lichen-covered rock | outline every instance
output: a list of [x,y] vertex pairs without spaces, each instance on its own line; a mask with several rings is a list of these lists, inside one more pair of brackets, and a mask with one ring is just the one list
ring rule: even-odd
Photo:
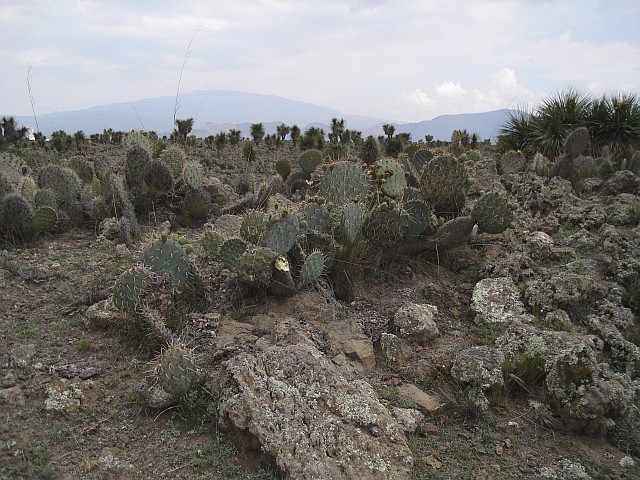
[[620,193],[608,201],[604,208],[606,215],[607,223],[617,226],[636,226],[640,221],[640,196],[627,193]]
[[496,349],[485,346],[473,346],[458,353],[455,358],[451,370],[451,374],[454,380],[463,384],[467,397],[472,406],[483,412],[488,411],[489,401],[485,394],[486,391],[496,386],[504,386],[504,381],[502,368],[505,358],[502,352]]
[[578,343],[560,353],[546,362],[545,388],[557,410],[571,429],[591,433],[599,433],[611,431],[615,428],[615,419],[623,416],[634,403],[640,388],[638,381],[631,381],[628,375],[613,372],[606,363],[598,363],[596,352],[585,344]]
[[304,479],[328,478],[335,479],[359,478],[376,479],[410,479],[412,474],[413,459],[402,428],[387,409],[377,399],[372,387],[362,380],[347,380],[321,352],[310,344],[271,346],[253,354],[243,353],[227,361],[226,366],[241,391],[226,400],[220,407],[220,423],[226,429],[234,432],[232,436],[236,438],[246,435],[246,440],[254,445],[258,442],[262,451],[273,458],[281,471],[289,478]]
[[630,194],[637,193],[640,188],[640,177],[628,170],[620,170],[613,173],[604,183],[603,188],[604,192],[609,194],[632,193]]
[[438,309],[435,305],[410,303],[399,308],[396,312],[394,318],[394,325],[397,330],[400,337],[407,340],[421,344],[428,342],[439,336],[439,331],[435,320],[438,313]]
[[472,294],[471,305],[471,309],[476,314],[475,319],[476,323],[510,323],[517,319],[524,320],[524,306],[520,298],[520,292],[514,282],[510,277],[501,277],[497,278],[487,278],[479,281],[475,286]]
[[564,270],[555,272],[548,278],[539,276],[529,282],[524,293],[526,299],[532,310],[537,311],[543,314],[558,309],[563,309],[572,317],[582,315],[586,306],[590,305],[604,296],[598,281],[598,262],[591,260],[577,260],[566,264]]
[[406,365],[414,354],[414,353],[410,346],[402,339],[395,335],[382,332],[379,342],[379,348],[382,355],[382,363],[388,365],[397,365],[401,366]]

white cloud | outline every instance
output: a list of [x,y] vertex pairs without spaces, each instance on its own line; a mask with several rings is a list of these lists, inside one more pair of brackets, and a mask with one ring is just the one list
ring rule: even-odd
[[466,96],[468,95],[468,92],[461,86],[459,82],[455,83],[451,82],[444,82],[436,87],[436,92],[439,96],[443,97],[454,98]]

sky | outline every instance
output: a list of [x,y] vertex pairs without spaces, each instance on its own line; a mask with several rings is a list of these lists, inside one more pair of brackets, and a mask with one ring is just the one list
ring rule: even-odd
[[604,93],[640,92],[640,0],[433,0],[406,1],[400,0],[297,0],[210,0],[20,1],[0,0],[0,66],[0,115],[27,115],[74,110],[200,90],[230,90],[279,96],[338,110],[347,114],[372,116],[396,121],[417,122],[445,114],[475,113],[507,108],[532,108],[546,98],[571,86],[597,97]]

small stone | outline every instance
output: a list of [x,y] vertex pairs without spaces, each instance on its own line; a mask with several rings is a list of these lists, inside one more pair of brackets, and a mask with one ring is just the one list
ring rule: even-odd
[[625,468],[634,467],[636,463],[630,456],[623,456],[619,461],[620,466]]
[[9,388],[0,389],[0,401],[7,404],[12,405],[25,405],[25,398],[23,393],[21,387],[17,385]]
[[398,387],[398,391],[400,395],[414,402],[419,407],[429,412],[437,411],[441,406],[441,404],[438,397],[428,394],[413,384],[403,384]]
[[394,317],[394,325],[397,330],[400,337],[418,343],[425,343],[435,338],[440,334],[435,319],[439,309],[436,306],[427,304],[417,304],[411,303],[398,309]]

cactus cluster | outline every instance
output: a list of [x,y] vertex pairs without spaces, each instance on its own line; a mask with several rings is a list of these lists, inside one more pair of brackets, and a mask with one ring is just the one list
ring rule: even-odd
[[185,286],[189,281],[192,274],[192,267],[186,252],[179,243],[163,235],[161,238],[146,246],[143,253],[142,260],[143,265],[159,277],[169,276],[174,287]]
[[486,233],[497,234],[506,230],[512,221],[513,214],[505,197],[497,193],[490,192],[483,195],[478,199],[472,211],[471,216],[478,226],[478,230]]
[[353,197],[357,199],[364,199],[367,193],[368,187],[366,175],[365,171],[356,163],[344,161],[329,165],[328,170],[322,178],[319,187],[319,195],[323,197],[326,201],[341,205],[347,200]]
[[426,164],[422,170],[420,184],[420,190],[426,201],[431,204],[437,214],[456,214],[461,210],[464,205],[464,189],[466,185],[468,177],[464,165],[453,156],[444,154],[433,158]]
[[136,266],[124,272],[117,278],[113,289],[112,300],[115,307],[122,311],[131,313],[137,310],[141,305],[141,301],[156,280],[155,274],[149,269],[143,266]]

